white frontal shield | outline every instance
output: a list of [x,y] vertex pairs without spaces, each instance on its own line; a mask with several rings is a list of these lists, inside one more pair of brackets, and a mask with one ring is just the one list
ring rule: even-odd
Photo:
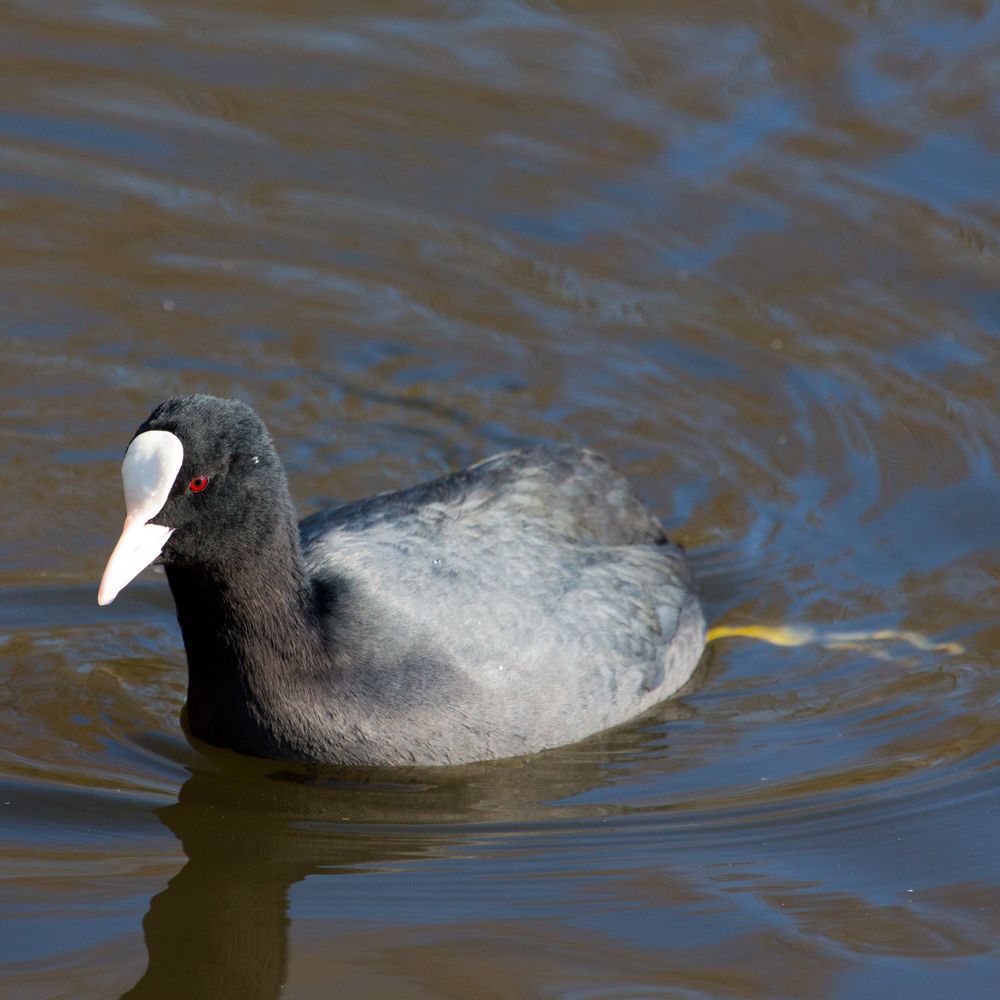
[[163,509],[183,460],[183,446],[179,438],[167,431],[151,430],[138,435],[128,447],[122,465],[122,474],[126,512],[123,531],[105,569],[99,588],[98,601],[100,605],[108,605],[126,585],[158,556],[174,529],[147,523]]

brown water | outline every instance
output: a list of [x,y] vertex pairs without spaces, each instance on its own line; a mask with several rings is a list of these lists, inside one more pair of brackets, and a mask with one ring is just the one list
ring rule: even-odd
[[[0,299],[2,310],[0,553],[0,956],[4,998],[274,998],[995,997],[1000,981],[1000,483],[1000,57],[1000,3],[312,3],[11,1],[0,4]],[[301,509],[413,482],[517,443],[551,439],[591,444],[614,458],[693,553],[712,622],[814,625],[821,633],[906,628],[965,647],[960,655],[891,641],[782,649],[735,638],[713,645],[689,694],[620,732],[536,758],[432,775],[314,774],[191,747],[179,726],[186,668],[165,580],[149,572],[107,610],[96,607],[96,582],[121,524],[119,458],[136,423],[164,396],[201,389],[248,399],[273,428]]]

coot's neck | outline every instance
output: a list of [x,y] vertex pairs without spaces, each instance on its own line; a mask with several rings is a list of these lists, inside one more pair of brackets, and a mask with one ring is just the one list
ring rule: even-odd
[[228,553],[225,560],[197,566],[167,564],[166,571],[177,609],[189,664],[188,723],[194,736],[212,744],[262,756],[297,757],[306,749],[302,744],[310,727],[300,715],[305,705],[313,704],[322,678],[328,686],[338,671],[324,643],[313,588],[302,558],[297,525],[290,511],[286,523],[283,517],[260,548]]

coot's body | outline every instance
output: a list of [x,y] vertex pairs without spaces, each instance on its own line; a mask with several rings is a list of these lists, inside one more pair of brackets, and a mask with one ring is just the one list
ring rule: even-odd
[[632,717],[673,693],[691,676],[704,645],[704,623],[683,556],[622,478],[594,452],[546,446],[506,453],[427,484],[322,511],[297,524],[283,471],[263,424],[245,404],[196,395],[167,401],[140,427],[123,464],[129,519],[104,578],[100,600],[106,604],[161,548],[189,661],[188,720],[194,734],[207,742],[267,757],[361,765],[448,764],[527,753],[577,740]]

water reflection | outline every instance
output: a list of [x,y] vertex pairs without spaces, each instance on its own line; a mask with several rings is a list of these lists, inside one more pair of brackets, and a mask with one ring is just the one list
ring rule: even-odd
[[[968,851],[981,852],[989,833],[938,844],[930,830],[956,806],[979,819],[992,779],[974,768],[958,781],[928,776],[925,758],[911,780],[892,765],[806,782],[790,778],[752,793],[737,784],[707,797],[698,790],[663,800],[663,771],[682,774],[693,765],[662,739],[683,717],[672,713],[583,746],[517,761],[443,771],[371,773],[278,766],[214,750],[194,768],[175,803],[156,810],[157,818],[180,840],[187,861],[153,900],[143,923],[149,965],[127,997],[238,995],[257,998],[350,988],[382,978],[396,990],[437,989],[442,976],[474,991],[475,983],[508,983],[514,989],[525,967],[544,978],[569,965],[588,989],[626,981],[639,991],[698,984],[709,971],[713,991],[793,989],[796,978],[811,975],[809,996],[828,995],[852,964],[866,956],[956,958],[988,955],[994,948],[1000,891],[985,885],[968,894],[961,884],[927,886],[926,864],[932,856],[941,880],[963,870]],[[861,850],[874,880],[853,886],[850,878],[818,881],[809,874],[819,864],[828,872],[856,860]],[[565,913],[596,909],[619,928],[615,934],[599,919],[590,932],[566,922]],[[978,745],[989,770],[995,768],[997,733],[972,738],[956,760]],[[313,887],[296,909],[290,898],[302,883]],[[298,961],[292,969],[289,954],[294,925]],[[511,947],[527,964],[511,971]],[[751,959],[763,947],[777,965]],[[725,944],[713,940],[719,923],[726,928]],[[882,797],[864,794],[871,783],[884,789]],[[641,775],[648,775],[650,800],[645,803]],[[470,878],[480,903],[468,901]]]
[[208,750],[220,765],[217,770],[196,769],[181,788],[177,803],[155,810],[158,818],[180,841],[187,861],[165,890],[154,897],[142,924],[149,956],[147,971],[126,997],[145,998],[179,995],[206,999],[229,995],[264,999],[280,996],[287,979],[289,888],[309,876],[346,874],[450,855],[469,835],[470,822],[482,837],[499,825],[522,834],[531,830],[533,821],[552,818],[552,809],[544,803],[569,799],[610,783],[606,768],[609,752],[623,763],[643,739],[639,733],[627,730],[592,741],[570,753],[543,754],[531,759],[425,772],[358,772],[302,768],[284,771],[272,763],[244,760],[233,754]]

